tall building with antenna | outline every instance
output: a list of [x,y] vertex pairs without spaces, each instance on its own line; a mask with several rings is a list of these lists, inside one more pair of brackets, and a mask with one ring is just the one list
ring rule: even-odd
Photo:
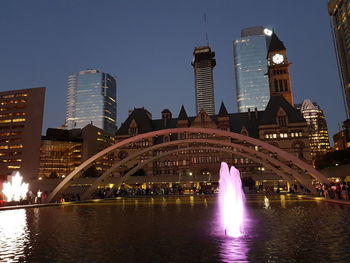
[[194,47],[192,65],[194,69],[195,85],[196,112],[197,115],[202,109],[209,115],[214,115],[215,113],[214,91],[213,70],[216,64],[215,56],[215,52],[212,52],[209,46]]

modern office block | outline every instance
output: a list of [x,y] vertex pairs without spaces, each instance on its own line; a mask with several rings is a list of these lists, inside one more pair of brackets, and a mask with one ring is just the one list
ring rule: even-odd
[[264,110],[265,109],[270,98],[270,94],[268,76],[266,75],[267,71],[267,54],[271,38],[272,32],[270,29],[260,26],[256,27],[252,27],[241,30],[241,38],[234,41],[233,43],[234,65],[236,84],[236,88],[237,108],[238,112],[246,112],[250,109]]
[[329,0],[328,5],[328,10],[331,17],[331,22],[333,29],[333,35],[335,39],[336,45],[336,51],[338,59],[338,64],[340,72],[343,89],[344,102],[346,109],[347,119],[349,119],[350,113],[350,0]]
[[91,124],[112,134],[114,134],[116,130],[116,117],[117,113],[116,92],[116,82],[114,78],[107,73],[100,72],[97,70],[86,70],[84,71],[80,71],[78,75],[73,75],[69,76],[68,81],[67,107],[66,114],[66,121],[65,125],[67,129],[82,128],[89,124]]
[[39,160],[41,133],[42,128],[45,94],[45,87],[35,88],[0,92],[0,176],[4,179],[14,171],[19,171],[26,181],[27,180],[37,176],[39,168]]

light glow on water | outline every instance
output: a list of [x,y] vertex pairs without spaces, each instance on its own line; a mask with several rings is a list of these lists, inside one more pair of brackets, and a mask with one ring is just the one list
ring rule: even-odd
[[29,239],[28,236],[28,230],[26,216],[26,211],[23,209],[13,209],[15,210],[1,211],[0,214],[0,262],[23,262],[20,258],[24,257],[24,252]]
[[220,218],[223,229],[226,235],[233,237],[238,237],[242,236],[243,232],[244,216],[244,204],[245,196],[242,188],[242,184],[239,171],[232,166],[230,170],[226,162],[222,162],[220,170],[219,191],[219,196]]

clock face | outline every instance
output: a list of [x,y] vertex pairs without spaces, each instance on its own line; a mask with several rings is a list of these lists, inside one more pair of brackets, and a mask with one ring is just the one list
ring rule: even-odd
[[265,35],[270,36],[272,35],[273,31],[267,28],[266,27],[263,31]]
[[283,62],[284,60],[284,56],[280,54],[275,54],[272,58],[272,59],[275,64],[279,64]]

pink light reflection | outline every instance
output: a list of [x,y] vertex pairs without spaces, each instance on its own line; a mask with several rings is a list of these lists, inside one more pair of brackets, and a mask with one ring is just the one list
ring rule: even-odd
[[239,171],[234,167],[232,166],[230,170],[226,162],[222,162],[220,170],[219,191],[219,201],[220,217],[220,221],[222,228],[226,235],[236,238],[243,235],[244,217],[244,206],[245,196],[242,188],[242,184]]

